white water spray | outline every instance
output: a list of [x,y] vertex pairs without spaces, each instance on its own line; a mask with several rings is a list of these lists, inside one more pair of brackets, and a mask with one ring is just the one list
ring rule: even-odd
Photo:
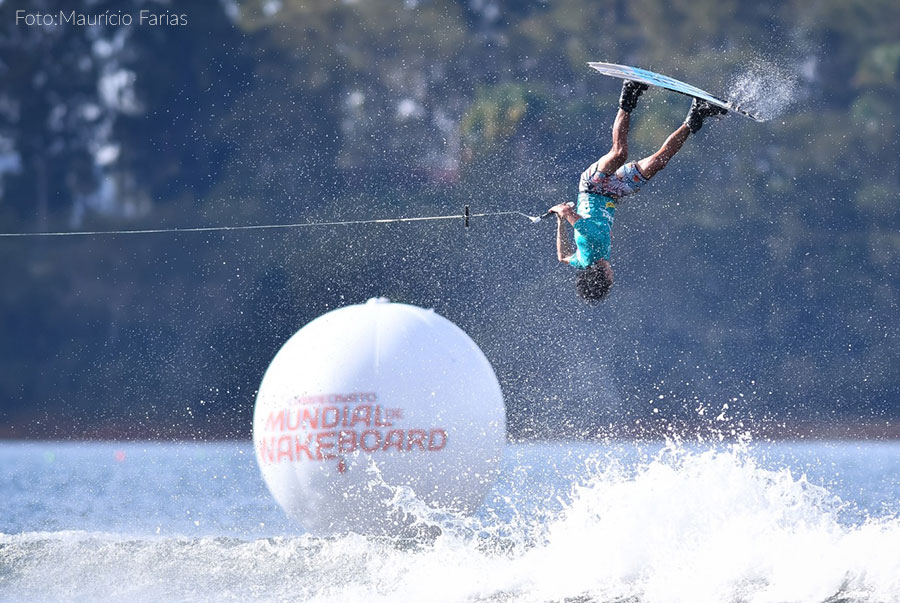
[[771,120],[781,115],[795,102],[799,76],[789,69],[762,58],[754,58],[744,71],[736,75],[730,83],[729,88],[728,101],[758,116],[763,121]]

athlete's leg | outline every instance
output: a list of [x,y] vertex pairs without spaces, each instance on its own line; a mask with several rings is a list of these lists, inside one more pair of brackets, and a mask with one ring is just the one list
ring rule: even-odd
[[619,109],[613,126],[612,141],[612,146],[609,152],[598,160],[591,168],[592,173],[600,173],[611,175],[624,164],[627,159],[627,140],[630,122],[630,113],[636,107],[639,97],[649,87],[645,84],[627,80],[623,82],[619,103]]
[[627,140],[630,122],[630,113],[619,108],[613,127],[612,138],[612,146],[608,153],[601,157],[595,164],[597,171],[606,174],[611,174],[624,164],[627,158],[628,146]]
[[637,167],[640,173],[648,180],[665,167],[669,160],[681,149],[691,132],[687,125],[682,125],[676,131],[671,134],[657,152],[650,156],[642,159],[637,162]]
[[727,114],[725,109],[712,105],[706,101],[694,98],[684,124],[671,134],[659,150],[654,154],[637,162],[637,169],[648,180],[665,167],[669,160],[680,150],[690,134],[695,133],[701,129],[704,121],[708,117]]
[[611,148],[606,154],[586,169],[581,175],[579,182],[579,192],[596,193],[614,197],[626,194],[616,190],[615,176],[626,162],[628,153],[628,135],[630,123],[630,113],[636,106],[638,99],[649,86],[636,82],[626,80],[623,84],[619,103],[619,107],[613,127]]

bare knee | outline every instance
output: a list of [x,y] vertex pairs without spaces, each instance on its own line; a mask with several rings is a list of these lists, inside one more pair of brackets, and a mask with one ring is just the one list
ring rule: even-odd
[[627,160],[627,147],[624,145],[615,145],[607,155],[610,164],[609,173],[614,171],[623,165],[624,165]]
[[665,168],[667,162],[667,158],[657,156],[657,154],[640,160],[636,164],[637,169],[644,178],[649,179]]

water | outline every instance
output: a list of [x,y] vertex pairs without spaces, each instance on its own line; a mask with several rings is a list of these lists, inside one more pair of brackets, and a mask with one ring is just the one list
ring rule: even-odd
[[780,116],[796,101],[799,77],[795,72],[772,61],[759,57],[750,59],[743,70],[733,77],[728,88],[728,101],[756,115],[763,121],[768,121]]
[[395,540],[357,536],[314,538],[285,518],[262,484],[249,443],[184,444],[106,443],[0,443],[0,601],[252,601],[377,602],[381,601],[600,602],[900,602],[900,443],[786,443],[731,447],[578,443],[509,445],[501,477],[478,517],[465,519],[437,513],[429,519],[431,538]]

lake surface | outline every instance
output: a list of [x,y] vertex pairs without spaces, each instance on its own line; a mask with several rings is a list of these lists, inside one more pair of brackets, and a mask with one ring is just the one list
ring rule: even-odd
[[900,443],[827,442],[705,446],[701,445],[554,443],[508,445],[500,478],[477,516],[467,519],[439,513],[428,519],[430,537],[398,539],[351,536],[311,537],[283,514],[261,480],[251,443],[111,443],[0,442],[0,601],[229,601],[402,602],[407,601],[586,602],[900,602]]

